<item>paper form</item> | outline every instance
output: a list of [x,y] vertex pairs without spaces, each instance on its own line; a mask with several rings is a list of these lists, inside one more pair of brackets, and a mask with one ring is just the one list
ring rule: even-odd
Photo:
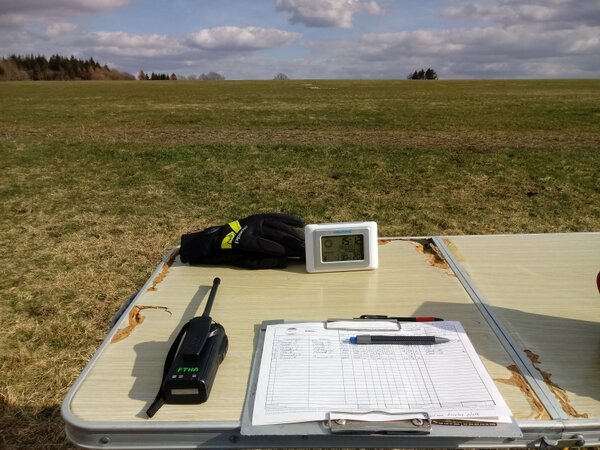
[[404,335],[433,335],[451,339],[447,343],[428,345],[357,345],[348,343],[350,337],[362,333],[355,330],[327,329],[322,322],[269,325],[266,330],[252,418],[252,425],[260,425],[325,420],[330,412],[355,412],[382,411],[397,413],[427,412],[431,418],[488,419],[512,415],[484,367],[460,323],[454,322],[403,323],[401,331],[377,332],[377,334]]

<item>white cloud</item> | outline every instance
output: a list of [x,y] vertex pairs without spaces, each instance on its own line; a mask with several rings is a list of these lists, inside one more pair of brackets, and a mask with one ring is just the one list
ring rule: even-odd
[[83,45],[89,49],[94,54],[128,57],[157,58],[173,56],[184,52],[187,48],[182,44],[181,39],[166,35],[157,34],[145,35],[138,35],[121,32],[93,32],[87,34],[83,41]]
[[461,30],[424,31],[365,35],[362,40],[365,51],[392,56],[400,54],[449,55],[458,53],[463,57],[482,55],[490,57],[521,58],[539,58],[549,56],[557,57],[577,53],[600,53],[600,43],[598,37],[598,28],[582,26],[574,29],[547,31],[540,27],[515,25],[507,28],[496,28],[492,27]]
[[228,26],[200,30],[189,37],[188,42],[191,46],[197,47],[202,49],[231,51],[244,50],[256,50],[270,48],[291,43],[301,38],[301,33],[288,32],[276,29],[271,29],[255,27],[248,27],[244,28]]
[[228,54],[267,49],[288,44],[300,38],[301,34],[274,29],[269,29],[253,27],[217,27],[197,31],[188,35],[176,36],[160,34],[144,35],[139,35],[120,32],[98,32],[88,33],[84,41],[84,45],[90,48],[95,54],[108,55],[119,57],[166,58],[170,60],[180,60],[179,64],[186,65],[186,60],[193,60],[201,57],[205,58],[210,53],[217,51],[222,58]]
[[292,12],[290,22],[295,23],[302,23],[311,27],[323,27],[352,28],[352,22],[354,14],[363,13],[376,15],[382,13],[382,9],[376,0],[277,0],[277,9],[280,11]]
[[[485,27],[468,29],[425,30],[391,33],[373,33],[363,35],[356,46],[346,49],[347,54],[367,62],[388,62],[389,66],[410,63],[417,64],[414,68],[430,66],[435,68],[441,76],[461,77],[478,76],[498,77],[525,76],[577,76],[587,74],[591,76],[600,69],[600,61],[597,57],[600,52],[600,27],[591,27],[583,25],[573,28],[546,29],[542,24],[528,24],[503,27]],[[587,58],[597,61],[583,68],[581,62]],[[437,67],[447,67],[451,72],[445,74]],[[536,74],[535,70],[546,70]]]
[[8,30],[21,29],[25,27],[26,21],[25,17],[23,15],[10,13],[2,14],[0,12],[0,29],[6,31]]
[[[156,58],[179,59],[182,55],[191,60],[198,56],[212,54],[216,57],[273,48],[292,43],[301,38],[302,34],[269,28],[247,27],[221,27],[204,29],[185,35],[151,34],[134,34],[123,32],[88,31],[71,23],[61,22],[46,26],[42,32],[31,31],[27,32],[21,31],[20,35],[27,38],[31,46],[38,46],[37,53],[71,52],[75,54],[83,53],[106,57]],[[17,47],[24,44],[22,40],[13,45]],[[63,50],[50,49],[52,44]],[[7,49],[19,53],[23,52],[18,49]],[[181,58],[181,65],[186,63]]]
[[50,12],[52,11],[63,14],[75,14],[104,11],[118,8],[127,4],[131,0],[3,0],[0,3],[0,15],[15,13],[33,15]]
[[582,24],[592,26],[600,24],[600,0],[499,0],[494,3],[472,3],[447,7],[441,13],[446,17],[453,18],[470,17],[495,22],[505,25],[543,23],[550,25],[563,27],[578,26]]
[[113,10],[128,4],[131,0],[0,0],[0,26],[3,28],[23,28],[28,24],[39,22],[44,23],[54,20],[62,20],[83,14],[87,14]]
[[47,38],[52,39],[64,36],[64,35],[75,32],[78,28],[77,26],[71,23],[57,22],[47,26],[44,32]]

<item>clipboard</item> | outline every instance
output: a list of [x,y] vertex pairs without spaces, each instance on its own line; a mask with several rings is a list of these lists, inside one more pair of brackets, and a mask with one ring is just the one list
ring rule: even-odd
[[[353,439],[365,439],[364,446],[375,439],[398,438],[403,437],[413,439],[428,439],[434,442],[443,437],[445,445],[449,445],[448,439],[455,439],[457,444],[477,439],[496,444],[503,441],[511,442],[524,435],[513,416],[510,423],[487,423],[469,421],[431,420],[425,412],[415,412],[415,417],[406,417],[399,421],[395,415],[390,415],[385,421],[336,420],[336,413],[348,414],[342,411],[331,411],[328,420],[308,422],[262,425],[252,425],[252,415],[256,397],[257,385],[267,326],[286,323],[301,323],[297,321],[274,320],[276,321],[264,321],[257,329],[256,347],[253,358],[247,391],[240,423],[240,435],[245,436],[303,436],[307,438],[312,436],[337,438],[343,435],[352,435]],[[416,418],[422,418],[422,423],[414,420]],[[360,443],[356,440],[351,442]]]

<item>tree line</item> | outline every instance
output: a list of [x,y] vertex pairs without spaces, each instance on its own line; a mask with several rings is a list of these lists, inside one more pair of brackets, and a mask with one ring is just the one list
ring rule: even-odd
[[183,75],[177,75],[173,72],[170,76],[168,73],[157,73],[153,72],[149,75],[142,70],[140,70],[137,76],[137,80],[225,80],[226,78],[219,73],[215,72],[203,73],[198,76],[192,74],[187,76]]
[[[167,73],[158,73],[152,72],[149,76],[143,69],[138,72],[137,79],[140,80],[206,80],[226,80],[225,76],[217,72],[213,72],[203,73],[197,76],[195,74],[185,75],[178,75],[174,73],[170,75]],[[289,80],[289,77],[283,73],[277,73],[273,79],[274,80]]]
[[91,58],[86,60],[73,57],[66,57],[55,54],[48,59],[41,55],[13,55],[0,59],[0,80],[7,81],[34,80],[128,80],[135,79],[131,74],[115,70],[103,65]]
[[[99,63],[92,58],[87,59],[80,59],[73,56],[66,57],[55,54],[48,59],[41,55],[14,55],[0,58],[0,81],[39,80],[132,80],[136,78],[129,73],[117,71]],[[225,80],[224,76],[216,72],[203,73],[197,76],[193,75],[188,76],[164,73],[158,73],[152,72],[149,76],[141,69],[137,76],[137,80]],[[432,68],[416,70],[406,77],[410,80],[438,80],[438,75]],[[289,80],[288,76],[283,73],[279,73],[272,79],[277,80]]]
[[436,71],[431,68],[426,69],[428,70],[421,69],[417,71],[417,70],[407,76],[407,79],[412,80],[437,80],[438,78]]

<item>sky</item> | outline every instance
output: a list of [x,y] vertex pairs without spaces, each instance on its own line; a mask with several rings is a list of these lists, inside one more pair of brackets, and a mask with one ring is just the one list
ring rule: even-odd
[[32,54],[74,56],[84,59],[92,58],[109,67],[135,74],[139,71],[173,73],[186,76],[217,71],[227,79],[270,79],[282,72],[292,79],[402,79],[415,70],[432,67],[442,79],[565,78],[600,78],[600,0],[245,0],[0,0],[0,56]]

